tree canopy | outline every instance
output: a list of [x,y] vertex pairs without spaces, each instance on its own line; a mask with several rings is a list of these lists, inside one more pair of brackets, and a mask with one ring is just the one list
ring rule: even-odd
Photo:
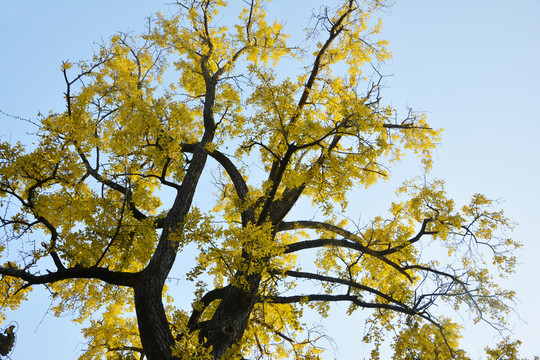
[[[143,34],[120,33],[102,44],[91,60],[63,63],[66,110],[39,116],[35,145],[0,142],[1,251],[11,243],[27,243],[16,256],[2,253],[0,291],[4,296],[2,309],[23,306],[33,287],[45,284],[55,302],[54,313],[77,312],[76,321],[83,322],[88,345],[80,359],[163,359],[318,358],[323,350],[318,341],[323,336],[305,324],[304,310],[311,307],[325,317],[333,303],[348,303],[348,313],[367,312],[365,343],[373,347],[372,358],[388,333],[395,334],[394,359],[411,359],[434,353],[433,344],[439,344],[440,358],[466,358],[459,346],[459,325],[446,316],[451,309],[465,312],[502,330],[515,293],[499,288],[496,281],[514,272],[516,242],[506,235],[513,225],[493,201],[478,193],[461,207],[445,194],[444,181],[430,178],[431,155],[439,140],[440,130],[431,128],[424,114],[408,111],[404,116],[382,101],[381,77],[375,64],[390,58],[387,42],[378,38],[383,24],[374,17],[386,4],[380,0],[343,0],[316,10],[301,42],[293,43],[283,24],[267,15],[267,1],[252,0],[233,5],[221,0],[178,0],[176,16],[154,15]],[[355,189],[368,187],[391,176],[390,167],[408,152],[417,154],[426,172],[402,184],[387,213],[364,224],[352,223],[348,204]],[[196,258],[182,280],[196,283],[192,308],[180,308],[168,294],[165,284],[179,253],[188,249],[196,251]],[[194,206],[205,177],[213,177],[212,203],[206,208]],[[315,215],[298,209],[304,207],[316,210]]]

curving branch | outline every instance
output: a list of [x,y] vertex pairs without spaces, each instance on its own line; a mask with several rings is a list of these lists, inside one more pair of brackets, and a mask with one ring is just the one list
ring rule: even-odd
[[[245,202],[249,191],[246,183],[241,173],[231,160],[223,153],[217,150],[207,150],[208,154],[222,166],[229,176],[235,188],[236,193],[242,202]],[[255,216],[253,206],[250,206],[241,213],[243,226],[250,222],[255,222]],[[190,153],[194,153],[200,146],[197,144],[182,144],[182,151]]]
[[0,268],[0,275],[11,277],[18,278],[26,282],[25,287],[37,285],[49,284],[63,280],[76,279],[98,279],[110,284],[122,286],[134,287],[136,285],[138,277],[138,273],[119,272],[112,271],[106,268],[98,267],[86,267],[77,266],[70,268],[63,268],[47,274],[33,274],[25,270],[13,268]]
[[194,307],[193,311],[188,321],[187,326],[191,331],[195,330],[200,329],[201,325],[199,322],[200,317],[206,308],[213,302],[222,298],[224,293],[228,289],[228,285],[227,287],[219,288],[214,289],[206,293],[197,303],[203,306],[201,307],[198,306]]
[[422,315],[414,309],[404,306],[399,306],[386,303],[372,302],[367,302],[360,300],[359,296],[351,295],[341,295],[319,294],[308,294],[306,295],[280,296],[274,296],[262,297],[258,302],[265,302],[279,304],[301,303],[318,301],[331,302],[348,301],[362,308],[381,309],[391,310],[394,311],[409,315]]
[[363,253],[367,253],[372,250],[369,249],[359,243],[351,241],[346,239],[325,238],[306,240],[286,245],[284,252],[286,254],[308,249],[314,249],[329,246],[344,248],[346,248],[359,251]]
[[277,270],[273,270],[269,273],[275,275],[279,275],[292,276],[290,277],[309,279],[343,285],[353,288],[368,292],[372,294],[380,297],[389,302],[405,308],[407,306],[403,302],[399,301],[384,293],[380,291],[370,287],[363,285],[351,280],[347,280],[335,277],[334,277],[306,272],[302,272],[290,270],[282,271]]
[[395,247],[386,250],[378,251],[382,255],[387,255],[395,253],[400,251],[406,247],[413,244],[417,242],[425,235],[435,235],[439,232],[433,231],[427,231],[426,229],[428,224],[434,221],[433,219],[429,218],[428,219],[424,219],[421,228],[417,234],[405,243]]
[[335,225],[323,222],[316,221],[300,220],[301,221],[282,222],[278,225],[276,230],[277,232],[294,230],[304,228],[302,229],[324,230],[332,232],[345,238],[351,240],[324,239],[306,240],[293,244],[287,245],[287,249],[292,249],[295,251],[311,248],[316,248],[326,246],[337,246],[346,247],[357,250],[361,252],[377,258],[395,269],[406,277],[411,282],[413,282],[412,277],[407,273],[405,268],[385,257],[385,254],[380,251],[372,249],[362,244],[363,239],[359,236],[349,231]]
[[412,130],[432,130],[432,128],[427,126],[417,126],[413,124],[384,124],[383,127],[387,129],[393,129]]
[[[77,151],[82,161],[86,168],[87,173],[91,175],[94,179],[110,188],[126,196],[126,202],[128,210],[131,211],[132,216],[137,220],[142,221],[148,219],[148,216],[143,213],[139,210],[137,208],[132,200],[133,195],[130,189],[109,179],[103,177],[96,169],[92,167],[88,159],[81,149],[77,147]],[[163,218],[159,218],[155,220],[155,227],[159,229],[164,227],[165,222]]]
[[456,276],[443,271],[432,268],[426,266],[418,265],[407,265],[402,267],[404,268],[402,269],[408,270],[412,269],[413,270],[419,270],[431,273],[452,279],[454,282],[464,286],[468,285],[467,283],[460,279]]

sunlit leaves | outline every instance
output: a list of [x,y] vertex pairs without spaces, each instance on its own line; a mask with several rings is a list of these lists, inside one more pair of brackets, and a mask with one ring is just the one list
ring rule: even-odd
[[[513,226],[492,200],[478,194],[464,207],[446,195],[443,181],[418,178],[405,182],[389,211],[359,225],[346,221],[352,189],[366,188],[391,175],[390,166],[408,153],[416,154],[428,173],[432,154],[440,138],[440,130],[431,128],[424,114],[409,111],[404,118],[382,101],[380,73],[367,79],[368,64],[390,58],[386,41],[378,39],[381,23],[372,18],[383,1],[341,1],[316,13],[304,43],[292,44],[283,24],[270,18],[268,1],[244,1],[234,5],[218,0],[188,0],[176,2],[177,15],[151,18],[144,35],[118,34],[102,44],[91,60],[61,65],[66,82],[66,110],[43,116],[34,147],[0,143],[0,195],[7,208],[1,226],[11,229],[6,242],[26,235],[34,245],[20,264],[5,263],[0,289],[6,298],[3,306],[18,307],[35,278],[30,272],[49,268],[42,258],[53,260],[52,276],[84,269],[131,279],[120,283],[88,274],[56,279],[49,285],[56,315],[71,313],[78,322],[90,321],[84,333],[89,342],[82,359],[129,357],[143,353],[134,318],[131,287],[138,289],[138,280],[152,278],[167,297],[163,284],[179,251],[197,252],[183,279],[196,283],[192,313],[169,306],[161,315],[166,328],[158,332],[174,334],[173,353],[180,359],[210,358],[218,333],[232,341],[223,352],[228,357],[315,359],[321,354],[320,333],[302,322],[306,305],[327,316],[332,302],[347,301],[349,312],[373,310],[364,341],[374,343],[373,359],[386,333],[396,331],[395,359],[410,359],[439,351],[438,358],[459,357],[459,327],[438,315],[438,304],[457,310],[466,306],[476,318],[503,326],[514,294],[497,287],[492,270],[504,277],[514,271],[516,243],[505,234]],[[217,189],[201,207],[194,206],[194,196],[204,190],[198,181],[212,172]],[[298,203],[313,204],[317,219],[290,219]],[[224,303],[239,315],[220,313]],[[227,328],[244,315],[237,328]],[[405,325],[403,319],[423,319]],[[296,65],[284,66],[281,59]]]
[[[519,353],[518,350],[522,343],[520,340],[513,340],[509,338],[505,338],[495,346],[497,347],[486,347],[485,349],[487,356],[487,360],[528,360],[528,358],[522,358]],[[536,360],[540,359],[539,355],[530,360]]]
[[396,336],[396,340],[392,346],[394,351],[393,359],[398,360],[410,360],[427,358],[432,359],[452,359],[469,360],[463,351],[451,349],[458,349],[458,341],[460,337],[460,328],[454,323],[447,319],[440,320],[441,328],[431,323],[421,323],[415,322],[410,324]]

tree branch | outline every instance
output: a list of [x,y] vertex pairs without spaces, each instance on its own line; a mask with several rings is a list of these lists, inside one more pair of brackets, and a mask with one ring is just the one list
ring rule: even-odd
[[192,331],[199,329],[200,327],[199,319],[206,308],[214,301],[222,298],[224,294],[228,287],[222,288],[217,288],[210,291],[205,294],[197,303],[201,304],[202,306],[200,309],[198,306],[194,307],[193,311],[188,321],[187,326]]
[[77,266],[70,268],[65,268],[46,274],[33,274],[25,270],[9,268],[0,268],[0,275],[18,278],[28,283],[28,286],[54,283],[62,280],[77,279],[98,279],[110,284],[124,286],[133,287],[137,283],[138,273],[119,272],[111,271],[107,268],[95,267],[88,268],[84,267]]
[[[86,168],[87,171],[94,179],[112,189],[126,196],[127,204],[128,209],[130,210],[133,217],[137,220],[141,221],[145,220],[149,217],[141,212],[135,205],[132,200],[132,192],[124,186],[117,183],[111,180],[105,178],[95,169],[91,165],[88,160],[86,156],[77,145],[77,151]],[[156,219],[155,224],[156,228],[163,228],[164,224],[164,219]]]
[[264,302],[280,304],[301,303],[319,301],[329,302],[348,301],[363,308],[382,309],[390,310],[410,315],[419,315],[414,309],[383,303],[379,303],[375,302],[371,303],[360,300],[358,296],[350,295],[340,295],[318,294],[309,294],[307,295],[279,296],[262,297],[258,302]]
[[303,249],[320,247],[329,245],[338,246],[343,246],[360,251],[371,256],[375,257],[394,268],[406,277],[409,281],[413,281],[410,275],[406,272],[404,268],[384,256],[380,251],[374,250],[362,244],[363,239],[359,236],[351,232],[332,224],[317,221],[313,221],[299,220],[301,221],[285,222],[281,222],[277,227],[277,232],[286,231],[303,228],[305,229],[324,230],[332,232],[336,234],[352,240],[352,241],[329,239],[308,240],[296,243],[299,245],[291,244],[286,247],[291,248],[295,251],[301,250]]
[[399,306],[406,307],[405,304],[380,291],[364,285],[362,285],[354,281],[318,274],[288,270],[285,271],[273,270],[269,273],[276,275],[283,275],[298,278],[310,279],[344,285],[364,291],[368,292],[372,294],[380,297],[387,301],[395,304]]
[[392,254],[398,252],[406,247],[415,243],[421,239],[423,235],[434,235],[438,233],[435,231],[426,231],[427,225],[434,220],[430,218],[427,219],[424,219],[421,228],[417,234],[412,238],[407,241],[407,243],[385,250],[380,251],[378,252],[382,255],[387,255]]
[[[241,173],[231,160],[223,153],[217,150],[208,150],[208,154],[224,168],[232,182],[235,188],[236,193],[243,203],[246,199],[249,191],[246,183]],[[242,212],[242,222],[244,226],[248,223],[255,221],[255,217],[253,207],[251,206]],[[197,144],[182,144],[182,151],[192,153],[195,151],[198,146]]]

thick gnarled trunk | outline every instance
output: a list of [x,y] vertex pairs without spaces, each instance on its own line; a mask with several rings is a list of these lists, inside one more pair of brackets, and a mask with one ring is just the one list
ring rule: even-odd
[[201,327],[200,336],[201,340],[205,341],[205,345],[212,348],[214,359],[219,359],[224,355],[227,350],[231,348],[240,341],[247,327],[250,316],[257,299],[257,293],[261,277],[257,274],[244,277],[248,284],[245,289],[233,286],[228,286],[223,295],[221,301],[211,319]]

